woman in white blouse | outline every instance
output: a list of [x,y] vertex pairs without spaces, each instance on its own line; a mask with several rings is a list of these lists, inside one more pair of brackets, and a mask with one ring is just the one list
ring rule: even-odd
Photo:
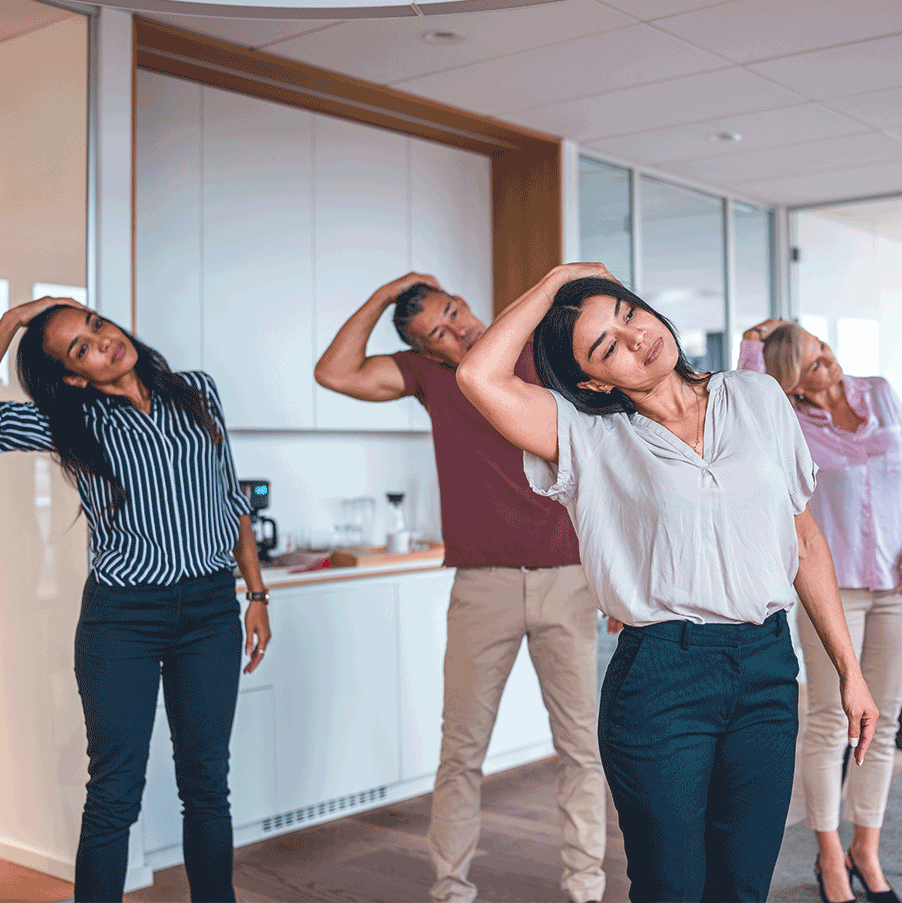
[[[626,624],[603,684],[599,717],[599,743],[624,836],[632,901],[765,901],[789,806],[797,728],[797,665],[785,621],[797,592],[839,674],[850,739],[861,763],[878,715],[854,655],[842,611],[829,550],[808,509],[816,470],[788,401],[773,381],[748,371],[697,375],[684,357],[669,323],[616,281],[600,263],[560,266],[500,314],[456,371],[462,390],[503,435],[525,451],[525,469],[534,489],[565,504],[573,520],[587,577],[602,611]],[[523,383],[514,373],[515,362],[533,331],[536,365],[545,388]]]

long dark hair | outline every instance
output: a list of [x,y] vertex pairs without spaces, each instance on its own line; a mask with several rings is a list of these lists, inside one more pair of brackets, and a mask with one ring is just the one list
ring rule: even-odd
[[540,380],[545,387],[556,391],[582,412],[595,415],[621,412],[631,415],[636,412],[635,403],[624,393],[615,387],[607,393],[581,388],[578,384],[590,378],[576,361],[573,350],[573,330],[587,298],[603,295],[627,302],[652,314],[670,331],[677,345],[678,359],[674,369],[678,376],[687,383],[698,383],[708,377],[698,373],[684,354],[675,329],[669,321],[637,296],[617,282],[597,277],[584,277],[569,282],[559,289],[550,308],[535,331],[533,350],[535,366]]
[[[56,458],[73,482],[79,475],[98,477],[107,483],[110,495],[109,516],[113,516],[121,511],[127,499],[126,491],[113,470],[106,452],[86,423],[84,406],[92,401],[109,397],[90,386],[79,388],[68,385],[63,379],[69,373],[64,364],[48,354],[43,347],[46,326],[57,311],[71,309],[65,305],[55,305],[32,319],[22,337],[17,353],[17,370],[19,379],[28,394],[48,420]],[[136,374],[145,387],[185,412],[189,419],[206,432],[218,448],[223,443],[223,435],[210,411],[210,404],[204,394],[170,369],[164,357],[158,352],[129,335],[130,340],[137,351]]]

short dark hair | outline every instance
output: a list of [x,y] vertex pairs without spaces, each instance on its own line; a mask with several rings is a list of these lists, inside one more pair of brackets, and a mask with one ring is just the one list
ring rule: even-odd
[[393,322],[399,336],[404,343],[416,349],[416,342],[407,334],[406,327],[417,315],[423,311],[423,302],[428,295],[435,293],[447,295],[446,291],[422,282],[413,285],[397,296],[393,316]]
[[627,302],[652,314],[670,331],[676,341],[678,356],[675,372],[687,383],[702,382],[707,376],[698,373],[684,354],[675,329],[670,322],[641,299],[619,283],[611,280],[594,277],[583,277],[567,283],[558,290],[550,308],[535,331],[533,349],[535,366],[542,385],[557,392],[572,403],[578,410],[593,415],[623,412],[630,415],[636,412],[636,405],[627,395],[616,388],[607,393],[580,388],[578,384],[589,379],[575,359],[573,351],[573,330],[585,301],[589,298],[603,295]]

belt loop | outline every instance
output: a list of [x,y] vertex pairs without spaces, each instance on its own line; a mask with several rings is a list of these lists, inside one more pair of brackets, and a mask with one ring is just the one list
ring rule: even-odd
[[776,622],[775,636],[778,637],[781,635],[783,629],[785,618],[785,613],[781,610],[777,615]]
[[686,620],[683,624],[680,643],[683,650],[688,650],[689,646],[689,637],[691,629],[691,623]]

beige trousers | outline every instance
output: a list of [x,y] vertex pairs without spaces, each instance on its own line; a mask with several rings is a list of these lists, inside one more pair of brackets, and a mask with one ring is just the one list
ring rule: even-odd
[[[875,735],[860,769],[850,762],[848,771],[845,819],[861,827],[878,828],[882,826],[895,757],[895,739],[902,696],[902,597],[897,590],[885,591],[842,589],[841,598],[853,645],[869,689],[880,712]],[[838,675],[820,641],[809,618],[800,605],[798,619],[807,675],[808,701],[802,748],[802,765],[808,826],[813,830],[823,832],[837,830],[840,821],[841,763],[847,743],[848,723],[841,706]]]
[[466,878],[479,839],[482,767],[504,688],[524,636],[539,680],[557,754],[558,802],[563,821],[563,889],[575,903],[602,899],[606,880],[602,868],[605,850],[605,786],[597,739],[597,612],[587,588],[581,565],[529,571],[513,568],[458,569],[452,590],[448,616],[448,637],[444,668],[443,740],[433,800],[429,844],[437,879],[430,891],[431,900],[447,903],[472,903],[477,887]]

